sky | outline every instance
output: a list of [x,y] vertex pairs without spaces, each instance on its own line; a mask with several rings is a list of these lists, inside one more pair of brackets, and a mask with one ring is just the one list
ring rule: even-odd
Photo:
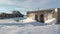
[[22,14],[26,14],[28,10],[29,11],[36,10],[40,9],[38,10],[43,9],[56,8],[60,8],[60,0],[0,0],[0,12],[7,12],[7,13],[12,11],[17,10],[21,12]]

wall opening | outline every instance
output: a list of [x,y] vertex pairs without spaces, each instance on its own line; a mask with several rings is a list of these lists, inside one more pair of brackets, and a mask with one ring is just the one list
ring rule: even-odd
[[35,15],[35,20],[38,21],[38,15]]
[[44,14],[41,14],[40,17],[40,22],[44,23]]

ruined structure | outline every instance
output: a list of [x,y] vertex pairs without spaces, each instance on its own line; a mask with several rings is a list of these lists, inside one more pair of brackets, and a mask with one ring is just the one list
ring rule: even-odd
[[25,15],[22,14],[18,11],[13,11],[13,12],[9,14],[10,13],[1,13],[0,15],[0,19],[11,18],[23,17]]
[[31,18],[37,21],[44,23],[46,23],[46,21],[51,19],[54,18],[56,19],[59,24],[60,20],[60,8],[53,8],[55,9],[50,9],[42,10],[32,11],[28,11],[27,13],[27,17]]

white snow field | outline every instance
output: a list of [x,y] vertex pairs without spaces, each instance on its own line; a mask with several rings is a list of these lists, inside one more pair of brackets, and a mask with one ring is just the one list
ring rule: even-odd
[[[54,24],[48,24],[50,25],[42,23],[41,23],[31,19],[32,18],[23,19],[15,18],[20,20],[18,21],[20,22],[16,22],[15,19],[6,19],[0,20],[0,34],[60,34],[60,25]],[[54,23],[55,20],[51,21]]]

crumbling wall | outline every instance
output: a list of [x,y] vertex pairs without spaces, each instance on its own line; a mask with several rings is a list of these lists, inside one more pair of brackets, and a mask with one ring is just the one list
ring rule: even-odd
[[57,15],[58,13],[57,18],[57,23],[59,23],[60,25],[60,8],[56,9],[58,10]]

